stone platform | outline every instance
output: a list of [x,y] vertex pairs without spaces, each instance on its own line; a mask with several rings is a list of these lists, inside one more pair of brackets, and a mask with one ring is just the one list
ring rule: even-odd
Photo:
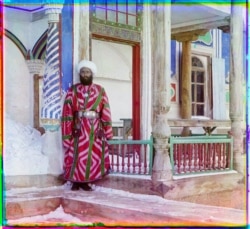
[[[13,226],[26,226],[30,223],[18,223],[18,219],[25,217],[46,214],[57,209],[58,207],[62,207],[65,213],[70,214],[81,220],[81,226],[91,225],[106,226],[177,226],[242,226],[246,225],[246,211],[243,209],[215,206],[179,201],[165,199],[158,193],[152,191],[151,182],[149,179],[140,179],[136,178],[130,179],[130,183],[125,181],[129,178],[123,177],[110,176],[96,183],[95,191],[91,192],[87,192],[82,190],[76,191],[71,191],[69,185],[62,185],[50,187],[16,188],[5,191],[6,225]],[[62,219],[56,219],[49,222],[36,222],[35,226],[39,226],[77,225],[73,222],[66,222]],[[12,220],[15,220],[15,224],[11,224]]]

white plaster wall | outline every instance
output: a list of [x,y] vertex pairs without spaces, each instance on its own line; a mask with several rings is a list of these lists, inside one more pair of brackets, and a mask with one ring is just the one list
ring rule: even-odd
[[180,113],[180,108],[178,100],[179,101],[178,99],[177,102],[171,102],[170,110],[169,111],[167,117],[168,115],[168,119],[179,119],[181,118]]
[[20,122],[25,125],[31,125],[33,119],[32,114],[33,106],[32,101],[30,96],[32,87],[32,81],[24,58],[19,50],[12,41],[5,37],[4,38],[4,109],[5,113],[8,113],[13,120]]
[[112,116],[112,121],[114,125],[119,125],[117,124],[122,123],[121,118],[132,118],[132,93],[131,88],[132,86],[130,82],[122,82],[122,87],[120,81],[107,80],[99,78],[95,78],[95,83],[101,84],[105,89],[105,90],[108,95],[111,108]]
[[13,10],[6,8],[5,7],[4,18],[4,27],[9,31],[15,35],[22,43],[25,47],[29,47],[29,34],[30,22],[30,18],[28,14],[26,13],[20,13],[20,11]]
[[49,18],[45,17],[41,20],[35,21],[31,23],[29,30],[29,43],[27,47],[27,48],[31,49],[33,48],[35,44],[41,36],[48,28],[48,19]]
[[121,118],[132,118],[132,47],[129,45],[119,44],[111,42],[106,42],[98,40],[92,40],[92,60],[96,63],[98,71],[97,76],[94,80],[95,83],[102,85],[105,89],[108,95],[111,108],[112,116],[112,120],[114,125],[122,123]]
[[32,49],[35,44],[39,38],[45,31],[48,27],[48,17],[46,16],[45,15],[43,19],[31,22],[31,14],[27,12],[22,12],[12,9],[8,8],[4,8],[4,27],[15,35],[22,43],[26,48],[27,49]]
[[[4,108],[5,112],[9,114],[13,120],[20,122],[25,125],[33,126],[33,76],[29,72],[28,66],[27,66],[25,58],[20,51],[13,41],[8,38],[4,35],[4,104]],[[27,50],[32,49],[37,41],[40,37],[45,31],[48,27],[47,17],[37,21],[31,22],[31,14],[25,13],[21,13],[15,10],[5,8],[4,17],[4,27],[13,34],[17,37]]]

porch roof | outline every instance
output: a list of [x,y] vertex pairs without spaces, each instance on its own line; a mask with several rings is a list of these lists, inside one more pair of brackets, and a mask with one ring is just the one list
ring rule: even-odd
[[[203,29],[210,29],[227,26],[229,25],[230,11],[230,5],[228,4],[222,6],[221,4],[204,4],[200,3],[190,4],[182,4],[172,3],[171,8],[171,20],[172,34],[182,33],[183,32],[196,30]],[[16,11],[14,10],[22,11],[23,13],[31,15],[32,20],[37,20],[43,18],[45,15],[45,9],[44,5],[39,3],[35,4],[28,3],[20,4],[16,4],[10,3],[12,4],[3,4],[8,7],[4,10]]]

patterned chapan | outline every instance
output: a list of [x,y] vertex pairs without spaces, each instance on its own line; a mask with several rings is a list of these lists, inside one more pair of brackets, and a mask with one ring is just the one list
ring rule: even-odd
[[[106,140],[113,138],[112,128],[111,113],[108,98],[104,88],[96,84],[86,85],[80,84],[73,85],[68,91],[64,102],[62,114],[62,131],[63,145],[65,150],[64,165],[64,179],[74,182],[91,182],[101,178],[109,172],[110,166],[108,147]],[[86,116],[84,114],[92,113],[91,112],[96,114],[95,118],[84,117]],[[77,114],[77,119],[74,118],[74,114]],[[76,131],[76,127],[80,128]]]

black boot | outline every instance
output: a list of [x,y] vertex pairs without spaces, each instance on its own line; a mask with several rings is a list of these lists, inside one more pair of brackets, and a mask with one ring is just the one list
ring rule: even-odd
[[81,188],[86,191],[93,191],[93,189],[91,188],[92,187],[87,184],[89,183],[81,183],[79,184],[80,188]]
[[79,190],[79,183],[74,182],[71,188],[72,191],[76,191]]

